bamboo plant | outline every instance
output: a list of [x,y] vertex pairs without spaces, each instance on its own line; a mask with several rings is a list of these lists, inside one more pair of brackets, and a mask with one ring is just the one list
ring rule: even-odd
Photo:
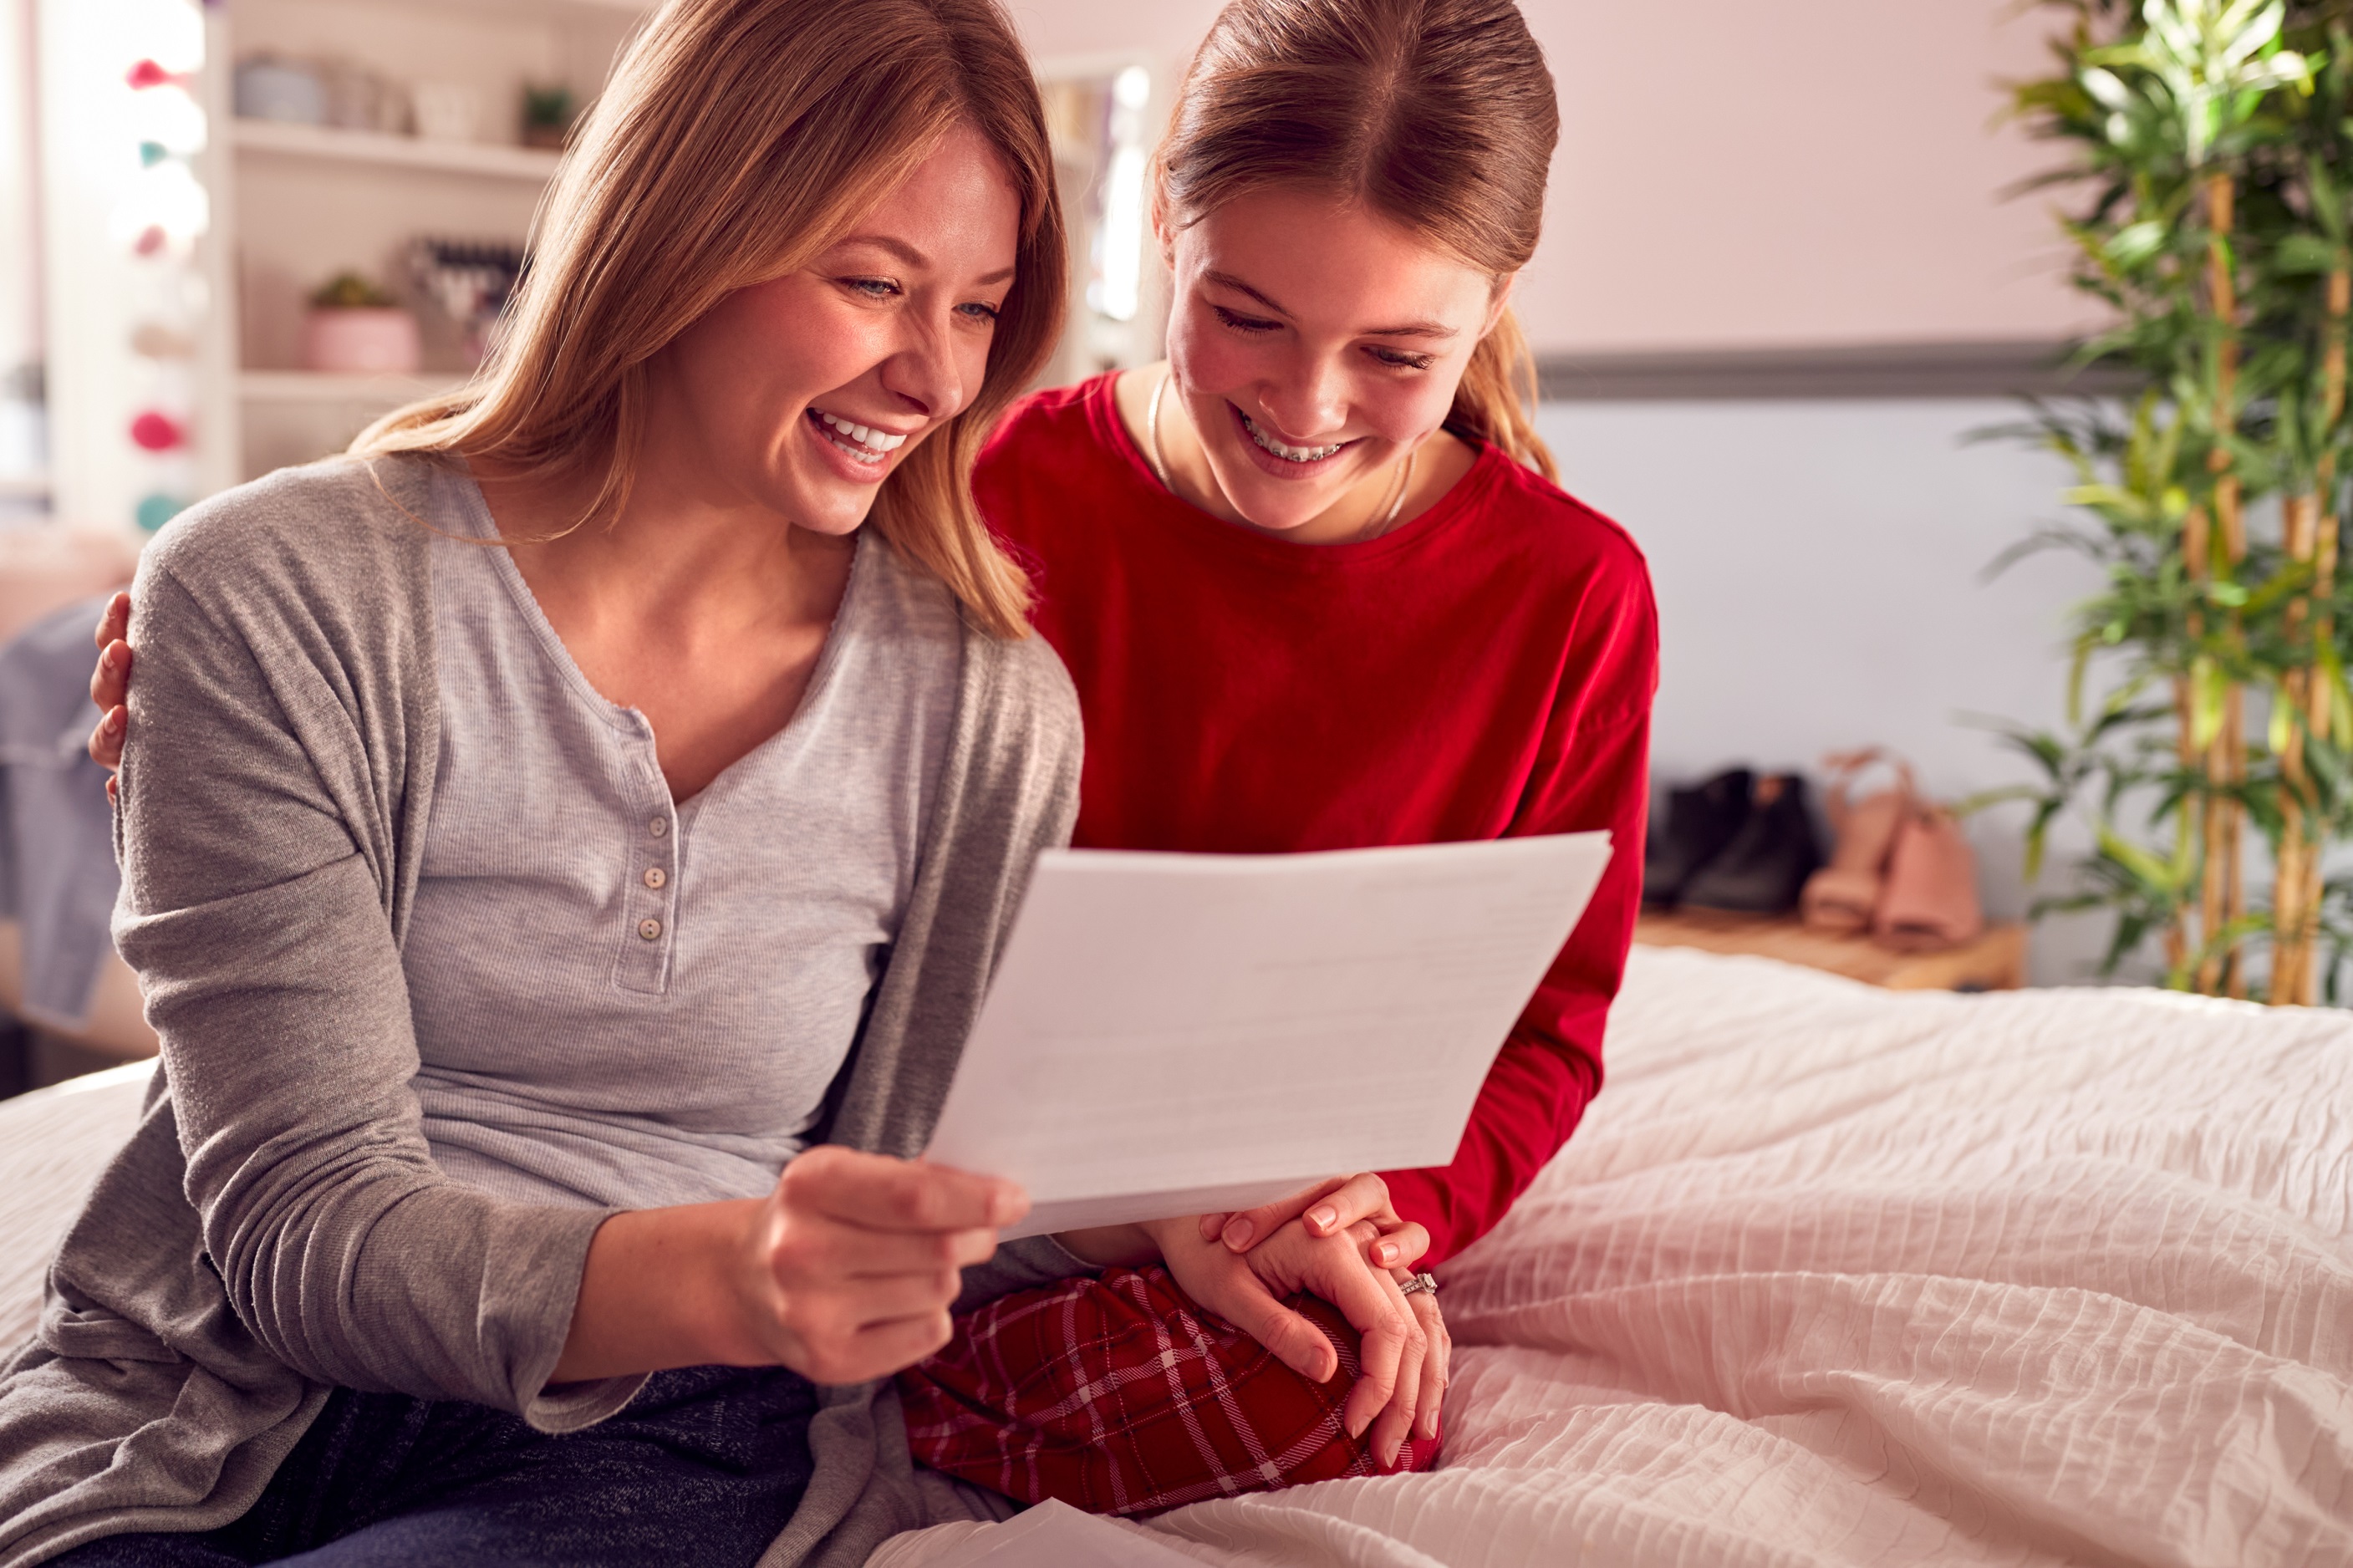
[[[2353,946],[2353,888],[2326,879],[2328,847],[2353,835],[2353,712],[2336,631],[2353,623],[2337,559],[2349,474],[2346,336],[2353,293],[2353,43],[2344,24],[2353,0],[2046,0],[2069,17],[2052,76],[2016,88],[2015,111],[2069,157],[2044,184],[2069,191],[2073,284],[2108,308],[2115,324],[2081,345],[2075,362],[2126,373],[2133,396],[2036,404],[2018,432],[2067,458],[2076,470],[2069,521],[2039,531],[2005,558],[2055,546],[2084,552],[2103,567],[2104,589],[2078,608],[2065,729],[2005,731],[2041,777],[2006,795],[2032,802],[2027,849],[2031,878],[2052,826],[2065,812],[2085,817],[2094,845],[2071,889],[2037,909],[2106,909],[2116,917],[2109,968],[2154,944],[2170,985],[2300,1003],[2336,994],[2336,970]],[[2250,885],[2266,860],[2274,872],[2266,895]]]

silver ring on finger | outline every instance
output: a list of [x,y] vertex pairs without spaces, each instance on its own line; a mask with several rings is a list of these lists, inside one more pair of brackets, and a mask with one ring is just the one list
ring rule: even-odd
[[1419,1292],[1427,1292],[1434,1297],[1438,1289],[1438,1281],[1430,1272],[1415,1272],[1398,1286],[1401,1295],[1409,1296]]

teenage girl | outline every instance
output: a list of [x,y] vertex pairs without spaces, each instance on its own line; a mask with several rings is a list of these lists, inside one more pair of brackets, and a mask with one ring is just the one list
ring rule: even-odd
[[[1092,1260],[1119,1264],[1245,1249],[1303,1213],[1316,1234],[1375,1219],[1375,1262],[1443,1261],[1488,1230],[1569,1135],[1599,1083],[1602,1034],[1637,913],[1657,631],[1644,561],[1620,529],[1563,493],[1523,404],[1535,377],[1508,297],[1536,246],[1557,111],[1543,58],[1511,0],[1232,0],[1194,59],[1158,162],[1155,223],[1175,281],[1166,363],[1030,397],[998,427],[975,479],[983,509],[1038,584],[1037,624],[1073,673],[1087,731],[1079,846],[1217,852],[1293,851],[1609,829],[1617,855],[1590,907],[1501,1050],[1452,1164],[1375,1178],[1199,1227],[1178,1221],[1074,1242]],[[1180,1298],[1121,1270],[1008,1299],[963,1321],[949,1351],[902,1380],[919,1458],[988,1486],[1129,1512],[1263,1485],[1275,1433],[1225,1432],[1204,1378],[1139,1378],[1171,1336],[1217,1359]],[[1301,1445],[1284,1479],[1396,1464],[1411,1429],[1424,1464],[1437,1437],[1446,1339],[1428,1292],[1413,1291],[1430,1344],[1419,1399],[1401,1390],[1360,1447]],[[1285,1361],[1239,1395],[1242,1411],[1298,1409],[1303,1382],[1330,1375],[1330,1350],[1245,1321]],[[1075,1394],[1050,1360],[1074,1331],[1104,1393]],[[1032,1342],[1018,1333],[1050,1304],[1057,1332]],[[1345,1413],[1352,1437],[1374,1414],[1361,1399]]]

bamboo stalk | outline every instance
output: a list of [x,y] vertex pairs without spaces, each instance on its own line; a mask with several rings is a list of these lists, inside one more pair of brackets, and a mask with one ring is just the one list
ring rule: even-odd
[[[2196,696],[2188,676],[2176,677],[2175,687],[2178,728],[2177,757],[2185,772],[2200,767],[2203,752],[2196,740]],[[2183,520],[2182,548],[2186,569],[2192,582],[2203,582],[2208,574],[2211,559],[2210,521],[2203,507],[2193,507]],[[2189,904],[2185,900],[2178,909],[2167,940],[2170,973],[2187,973],[2190,954],[2200,951],[2201,942],[2193,939]],[[2186,795],[2179,809],[2196,825],[2189,829],[2200,845],[2202,875],[2205,834],[2203,811]],[[2203,616],[2194,608],[2188,615],[2188,632],[2193,642],[2203,636]],[[2205,930],[2201,883],[2200,928]]]
[[[2316,832],[2307,846],[2300,868],[2302,884],[2298,898],[2303,921],[2303,960],[2298,968],[2296,1003],[2316,1005],[2319,999],[2320,966],[2317,961],[2317,921],[2324,891],[2325,868],[2321,859],[2327,846]],[[2338,563],[2340,524],[2332,506],[2325,500],[2316,525],[2315,557],[2315,609],[2311,631],[2315,648],[2331,644],[2336,635],[2334,617],[2328,607]],[[2306,674],[2305,728],[2327,732],[2335,695],[2316,664]]]
[[[2204,812],[2204,851],[2201,914],[2206,955],[2200,964],[2198,989],[2210,994],[2243,990],[2234,945],[2220,942],[2220,936],[2243,911],[2243,876],[2237,847],[2242,826],[2228,789],[2244,772],[2243,705],[2238,687],[2226,689],[2222,725],[2203,759],[2208,788]],[[2209,308],[2220,328],[2211,420],[2216,440],[2209,468],[2215,474],[2214,521],[2226,560],[2234,564],[2246,553],[2240,482],[2224,439],[2236,428],[2235,386],[2238,366],[2237,300],[2227,240],[2234,222],[2234,181],[2227,172],[2215,172],[2206,177],[2210,242],[2208,275]]]
[[[2328,442],[2318,463],[2318,493],[2313,516],[2314,611],[2311,620],[2315,660],[2303,673],[2304,728],[2327,726],[2333,697],[2318,668],[2317,651],[2334,641],[2336,627],[2327,603],[2333,595],[2339,547],[2339,523],[2336,510],[2336,432],[2346,407],[2348,393],[2348,319],[2353,315],[2353,268],[2340,263],[2328,276],[2323,377]],[[2309,1006],[2318,1002],[2320,972],[2317,957],[2317,922],[2323,889],[2323,837],[2312,832],[2298,867],[2298,960],[2293,1000]]]
[[[2306,861],[2308,852],[2306,805],[2308,785],[2305,757],[2307,670],[2297,668],[2286,672],[2280,699],[2295,712],[2281,757],[2283,783],[2278,795],[2284,827],[2274,879],[2273,959],[2269,998],[2275,1004],[2288,1004],[2302,997],[2310,935],[2305,903]],[[2310,563],[2316,548],[2321,497],[2328,483],[2328,460],[2323,457],[2315,494],[2287,497],[2284,504],[2284,544],[2292,562]],[[2309,599],[2300,596],[2286,606],[2284,619],[2291,647],[2300,637],[2310,612]]]
[[[2317,823],[2309,819],[2310,779],[2305,753],[2310,728],[2327,721],[2327,704],[2313,701],[2321,678],[2317,660],[2318,637],[2334,634],[2314,623],[2313,594],[2306,593],[2287,605],[2284,618],[2290,647],[2300,645],[2308,629],[2316,635],[2311,654],[2284,678],[2281,698],[2295,715],[2281,759],[2284,783],[2280,798],[2284,828],[2274,889],[2274,934],[2271,999],[2276,1005],[2310,1005],[2318,998],[2317,924],[2323,840]],[[2336,427],[2344,412],[2347,391],[2346,318],[2353,310],[2353,270],[2340,266],[2328,276],[2323,347],[2322,397],[2326,444],[2316,463],[2314,495],[2291,499],[2284,519],[2285,549],[2292,562],[2316,565],[2326,531],[2333,579],[2336,522],[2332,513],[2337,470]]]

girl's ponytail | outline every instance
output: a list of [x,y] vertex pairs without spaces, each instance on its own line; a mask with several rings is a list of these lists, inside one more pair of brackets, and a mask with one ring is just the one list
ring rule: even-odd
[[1456,432],[1479,437],[1556,483],[1560,476],[1554,458],[1535,430],[1531,413],[1538,398],[1536,363],[1514,315],[1507,307],[1493,331],[1476,346],[1461,380],[1447,422]]

